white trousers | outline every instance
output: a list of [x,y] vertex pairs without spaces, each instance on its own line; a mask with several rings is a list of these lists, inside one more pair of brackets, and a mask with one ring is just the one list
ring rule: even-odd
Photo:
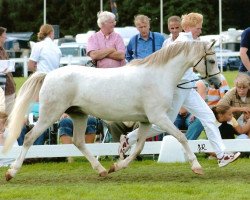
[[[195,89],[183,89],[177,88],[175,92],[171,109],[166,113],[172,122],[174,122],[180,109],[182,106],[187,109],[190,113],[199,119],[204,127],[208,139],[213,147],[218,158],[222,158],[224,154],[225,148],[218,128],[215,123],[216,119],[212,111],[206,103],[201,97]],[[160,129],[160,127],[153,125],[147,134],[148,138],[159,134],[165,132],[164,130]],[[137,129],[127,135],[129,144],[134,144],[137,140]]]

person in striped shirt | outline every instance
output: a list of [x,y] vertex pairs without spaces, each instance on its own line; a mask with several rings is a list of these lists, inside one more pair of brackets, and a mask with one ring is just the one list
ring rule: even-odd
[[216,106],[219,101],[226,93],[226,92],[230,90],[230,88],[226,79],[224,76],[224,75],[221,74],[221,82],[219,83],[218,84],[212,76],[209,80],[207,92],[206,101],[209,107],[211,107]]

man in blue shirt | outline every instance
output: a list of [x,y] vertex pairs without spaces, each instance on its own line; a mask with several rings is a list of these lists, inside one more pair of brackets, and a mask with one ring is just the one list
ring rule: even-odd
[[144,58],[148,56],[158,50],[161,49],[163,43],[165,39],[164,38],[160,33],[156,32],[151,32],[150,29],[150,18],[144,15],[137,15],[136,17],[135,15],[134,23],[136,27],[140,33],[136,35],[131,38],[127,47],[126,54],[126,59],[129,63],[132,59]]
[[250,27],[246,29],[245,29],[242,34],[241,36],[240,51],[240,55],[242,62],[242,63],[239,69],[240,72],[247,72],[249,76],[250,74]]

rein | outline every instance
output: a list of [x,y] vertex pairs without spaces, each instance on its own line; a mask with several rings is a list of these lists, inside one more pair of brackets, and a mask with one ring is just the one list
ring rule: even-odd
[[195,89],[198,87],[183,87],[181,86],[192,82],[196,82],[196,81],[205,79],[216,75],[220,73],[220,72],[213,74],[212,75],[208,74],[208,69],[206,56],[209,55],[214,55],[215,53],[216,52],[209,53],[205,52],[205,55],[200,58],[199,61],[193,66],[194,70],[195,68],[203,59],[204,57],[205,59],[206,75],[205,77],[201,77],[198,79],[194,79],[190,81],[184,82],[177,85],[178,88],[183,89]]

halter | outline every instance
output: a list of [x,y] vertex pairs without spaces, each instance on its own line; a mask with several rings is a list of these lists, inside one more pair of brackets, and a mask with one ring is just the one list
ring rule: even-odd
[[[202,56],[199,60],[193,67],[195,69],[196,66],[204,59],[205,59],[206,75],[205,77],[201,77],[198,79],[194,79],[190,81],[184,82],[177,85],[178,88],[183,89],[195,89],[198,87],[182,87],[182,85],[184,85],[188,83],[194,82],[199,80],[208,78],[214,76],[218,75],[220,72],[213,74],[212,75],[208,74],[208,69],[206,56],[209,55],[214,55],[215,53],[216,52],[207,53],[205,50],[205,55]],[[210,46],[209,50],[211,48]]]

